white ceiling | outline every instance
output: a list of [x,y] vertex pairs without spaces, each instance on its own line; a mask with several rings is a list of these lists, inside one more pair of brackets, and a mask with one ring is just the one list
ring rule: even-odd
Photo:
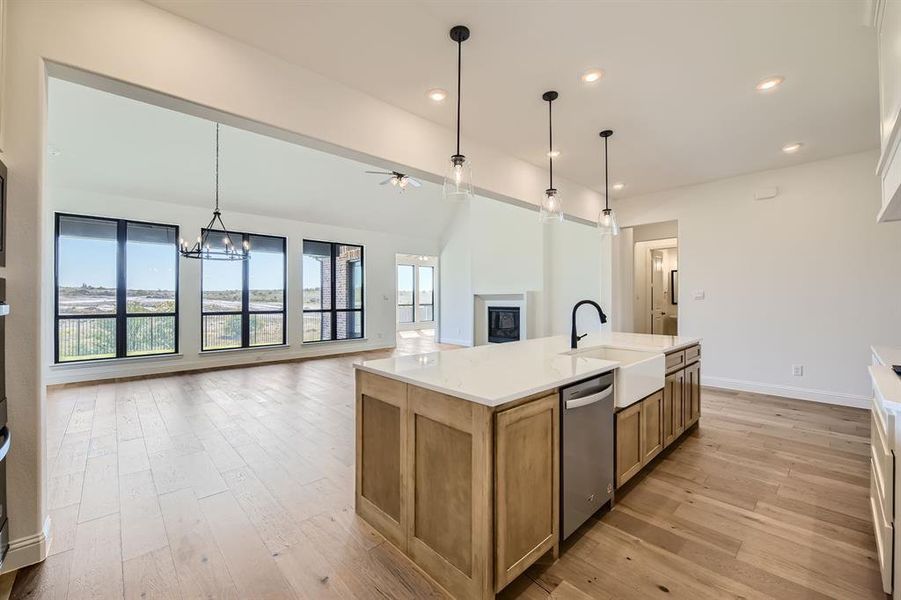
[[[210,121],[61,80],[50,79],[48,103],[48,181],[51,186],[158,201],[212,208],[214,189],[215,125]],[[220,196],[223,212],[234,211],[343,226],[353,221],[361,228],[427,238],[439,237],[455,206],[442,200],[441,186],[424,181],[422,187],[400,193],[390,185],[377,185],[388,177],[363,173],[367,170],[382,170],[359,162],[240,129],[223,126],[220,135]]]
[[[864,25],[865,2],[857,0],[564,2],[446,2],[415,0],[403,2],[289,2],[282,0],[148,0],[158,6],[449,127],[454,120],[455,49],[446,32],[460,22],[472,28],[472,38],[464,44],[464,134],[540,166],[546,163],[546,105],[539,97],[548,88],[561,92],[555,107],[555,137],[562,155],[554,167],[561,175],[599,190],[603,187],[601,128],[611,128],[611,178],[628,184],[621,197],[874,148],[878,145],[877,79],[874,30]],[[758,94],[753,88],[760,79],[777,73],[787,80],[775,94]],[[589,66],[605,69],[606,77],[593,87],[582,84],[578,75]],[[433,86],[448,89],[452,95],[440,106],[424,95]],[[781,153],[782,145],[801,140],[806,146],[794,156]]]

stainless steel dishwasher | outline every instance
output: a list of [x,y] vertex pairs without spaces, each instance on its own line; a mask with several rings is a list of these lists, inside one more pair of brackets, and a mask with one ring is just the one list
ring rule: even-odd
[[560,391],[561,413],[561,471],[560,475],[561,513],[561,540],[566,539],[612,498],[614,483],[614,416],[613,373],[610,372],[564,388]]

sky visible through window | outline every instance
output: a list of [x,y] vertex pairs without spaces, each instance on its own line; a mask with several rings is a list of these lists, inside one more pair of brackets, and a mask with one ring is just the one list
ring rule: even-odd
[[[60,238],[59,267],[59,286],[64,287],[79,287],[85,284],[96,287],[116,288],[116,242],[112,240],[100,240],[65,236]],[[175,261],[165,261],[159,244],[128,242],[128,285],[129,289],[164,290],[174,290],[174,279]],[[280,256],[260,253],[253,272],[253,289],[278,289],[283,287],[283,268]],[[227,277],[210,277],[205,280],[208,289],[217,290],[232,289],[232,281]],[[239,263],[220,261],[221,265],[212,266],[212,260],[205,267],[215,269],[219,266],[224,270]],[[310,269],[305,269],[305,287],[309,279],[318,286],[318,273],[306,273]]]

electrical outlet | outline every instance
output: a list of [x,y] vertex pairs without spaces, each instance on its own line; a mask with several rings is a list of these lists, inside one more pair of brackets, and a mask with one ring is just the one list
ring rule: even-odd
[[792,365],[792,375],[798,377],[803,376],[804,372],[804,368],[803,365]]
[[704,300],[706,296],[706,294],[704,290],[696,290],[693,292],[693,296],[694,300]]

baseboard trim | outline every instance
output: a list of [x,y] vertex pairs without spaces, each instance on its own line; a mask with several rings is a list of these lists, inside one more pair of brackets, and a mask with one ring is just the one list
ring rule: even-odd
[[869,409],[871,402],[871,397],[844,393],[819,390],[774,384],[769,384],[726,378],[702,375],[702,384],[707,387],[757,393],[793,399],[797,399],[857,408]]
[[41,562],[47,558],[51,542],[51,519],[49,515],[45,519],[42,531],[32,535],[12,540],[0,573],[5,573]]
[[444,344],[448,344],[469,347],[473,345],[471,341],[467,340],[447,339],[441,337],[440,343]]
[[351,342],[324,342],[319,345],[306,348],[300,352],[286,352],[282,349],[256,352],[263,349],[243,349],[239,352],[251,351],[249,354],[211,354],[202,356],[202,360],[172,359],[156,362],[120,363],[114,366],[106,365],[101,361],[73,371],[59,372],[50,370],[44,374],[44,383],[51,387],[110,380],[123,381],[133,379],[137,380],[152,377],[209,371],[281,363],[293,362],[394,348],[396,343],[392,340],[379,343],[368,341],[364,343]]

